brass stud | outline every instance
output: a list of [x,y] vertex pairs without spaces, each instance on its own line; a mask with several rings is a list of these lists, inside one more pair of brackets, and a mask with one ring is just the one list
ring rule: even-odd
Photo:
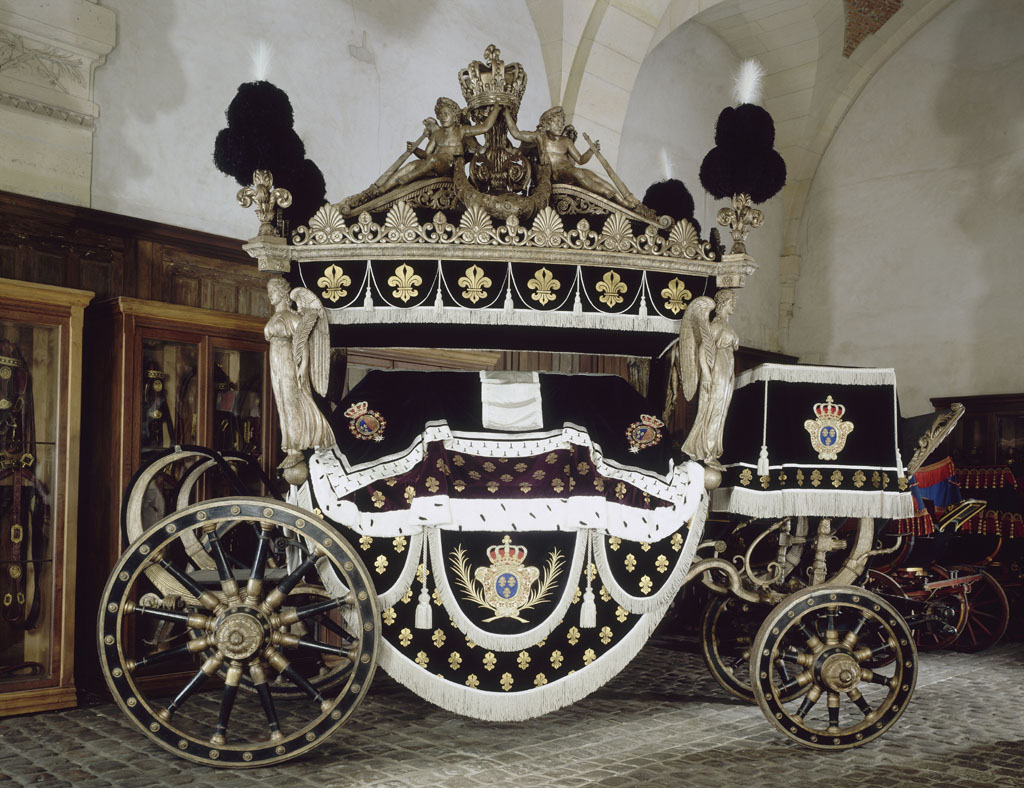
[[286,748],[282,745],[278,745],[275,749],[275,754],[279,755],[283,755],[286,751]]
[[365,632],[369,632],[373,630],[373,624],[370,622],[366,622],[363,627]]
[[253,758],[253,753],[248,751],[247,751],[242,754],[242,759],[247,762],[251,761]]
[[140,554],[144,555],[148,555],[150,551],[150,547],[147,545],[142,545],[139,549]]
[[118,609],[118,605],[115,603],[110,603],[107,607],[108,612],[112,613],[116,613]]
[[199,511],[196,516],[199,521],[205,521],[207,518],[207,513],[204,511]]
[[270,518],[274,516],[274,511],[272,508],[266,507],[268,508],[264,508],[263,513],[265,517]]
[[304,519],[300,518],[295,521],[295,527],[300,529],[304,527],[305,523]]
[[360,661],[364,664],[366,664],[370,661],[370,657],[368,654],[364,654],[360,657]]
[[368,596],[366,592],[364,591],[360,591],[357,595],[358,599],[362,601],[366,600]]
[[361,685],[358,683],[353,683],[350,688],[352,693],[357,693],[361,690]]
[[176,524],[171,524],[167,525],[165,529],[167,533],[172,534],[176,532],[177,528]]
[[213,749],[209,751],[209,757],[214,760],[218,759],[220,755],[219,751],[215,749]]
[[135,697],[130,697],[126,699],[126,703],[130,708],[134,708],[138,702]]
[[123,581],[124,582],[128,581],[128,580],[130,576],[128,572],[124,571],[122,571],[118,576],[119,580]]
[[104,637],[104,643],[107,645],[113,645],[115,641],[115,639],[113,635],[108,635]]
[[188,744],[187,740],[183,739],[179,739],[179,740],[177,745],[179,749],[184,750],[188,749]]
[[347,571],[352,571],[354,568],[354,564],[350,561],[346,561],[344,565],[344,569]]
[[155,722],[151,722],[148,727],[151,732],[155,733],[160,730],[160,725]]
[[113,668],[112,673],[113,677],[118,678],[119,678],[123,675],[123,671],[119,668]]
[[[233,505],[230,509],[230,513],[233,515],[237,515],[241,513],[241,508],[237,505]],[[250,756],[251,758],[251,753]]]
[[332,538],[328,538],[324,540],[324,546],[329,548],[329,547],[333,546],[334,542]]
[[310,742],[314,741],[316,738],[316,733],[312,731],[310,731],[305,735],[305,739]]

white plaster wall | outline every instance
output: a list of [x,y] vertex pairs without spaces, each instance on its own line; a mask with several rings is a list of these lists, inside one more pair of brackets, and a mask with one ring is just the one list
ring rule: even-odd
[[808,362],[895,367],[905,415],[927,412],[931,396],[1019,392],[1024,390],[1024,271],[1020,258],[1024,240],[1024,45],[1024,5],[1017,0],[959,0],[926,25],[879,70],[845,117],[824,156],[812,184],[801,232],[802,264],[795,311],[786,349]]
[[256,40],[267,40],[274,52],[267,78],[287,92],[294,108],[296,130],[305,142],[307,154],[325,174],[328,200],[336,201],[367,186],[405,150],[405,142],[416,138],[440,94],[462,100],[456,73],[494,42],[507,62],[522,62],[529,79],[520,117],[528,128],[548,105],[548,93],[538,37],[523,0],[291,0],[286,3],[275,0],[101,0],[117,13],[118,44],[96,76],[96,101],[100,108],[94,144],[92,207],[238,238],[252,237],[258,224],[252,209],[241,209],[234,200],[238,185],[213,167],[212,154],[216,133],[227,124],[223,114],[240,83],[254,79],[249,51]]
[[[701,224],[703,238],[717,225],[716,213],[729,202],[711,199],[699,182],[699,170],[702,159],[714,145],[714,131],[719,112],[731,103],[732,79],[740,62],[730,48],[705,25],[690,21],[675,29],[653,49],[643,62],[630,99],[616,169],[639,198],[651,183],[671,177],[681,179],[695,199],[695,216]],[[738,295],[738,308],[732,320],[743,345],[778,351],[779,257],[783,228],[782,201],[779,195],[760,207],[766,215],[764,227],[751,231],[746,246],[761,267]],[[727,228],[719,227],[727,248],[733,243]]]

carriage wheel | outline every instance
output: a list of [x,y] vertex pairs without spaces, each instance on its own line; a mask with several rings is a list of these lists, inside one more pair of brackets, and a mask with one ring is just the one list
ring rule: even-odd
[[749,661],[754,636],[765,612],[764,608],[731,596],[714,595],[709,601],[702,614],[700,629],[703,658],[711,674],[724,689],[737,698],[751,703],[755,700],[749,681]]
[[[858,587],[810,587],[792,595],[775,608],[762,625],[754,641],[751,674],[754,695],[765,716],[784,734],[809,748],[842,749],[858,746],[880,736],[900,718],[913,692],[917,673],[917,656],[911,632],[899,613],[888,602]],[[866,666],[880,660],[885,652],[893,656],[892,664],[879,671]],[[778,670],[780,660],[798,669],[796,675]],[[799,689],[805,691],[801,699],[792,695]]]
[[[369,575],[351,546],[324,522],[304,510],[276,501],[242,497],[211,500],[190,506],[152,525],[128,548],[115,567],[103,594],[98,623],[99,648],[103,673],[117,704],[142,731],[166,750],[192,761],[224,767],[249,767],[284,761],[314,748],[347,719],[365,695],[373,674],[379,642],[376,601]],[[313,683],[299,668],[305,654],[323,655],[335,664],[333,681]],[[208,542],[216,570],[195,570],[187,559],[186,536]],[[249,555],[229,555],[232,528],[252,529],[255,525],[260,535]],[[288,567],[267,567],[271,541],[281,536],[291,539],[295,547]],[[177,644],[146,642],[150,620],[180,627]],[[334,623],[329,629],[310,631],[307,625],[328,612]],[[246,676],[255,692],[237,692]]]
[[[968,607],[966,623],[962,633],[953,646],[956,651],[977,652],[995,645],[1005,634],[1010,622],[1010,609],[1008,597],[1000,584],[991,574],[980,570],[981,580],[973,584],[968,595]],[[973,571],[970,567],[961,571]]]
[[[927,597],[927,601],[942,604],[953,611],[945,625],[934,623],[915,629],[915,641],[920,651],[933,651],[952,647],[966,628],[969,609],[966,592],[954,588],[936,590]],[[928,571],[943,580],[951,578],[950,572],[937,564],[933,564]]]

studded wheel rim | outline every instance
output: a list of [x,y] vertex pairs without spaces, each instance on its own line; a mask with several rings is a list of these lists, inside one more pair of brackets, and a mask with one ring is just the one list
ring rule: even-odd
[[[785,735],[806,746],[822,749],[843,749],[867,743],[888,730],[903,713],[916,685],[917,655],[910,629],[894,607],[875,595],[855,587],[807,588],[787,598],[768,616],[755,638],[751,677],[755,698],[769,721]],[[882,661],[883,653],[889,653],[893,661],[883,669],[867,667]],[[799,669],[795,676],[778,671],[780,661]],[[805,690],[802,697],[794,694],[798,688]]]
[[[284,761],[315,748],[350,716],[366,693],[374,671],[379,640],[376,604],[371,578],[349,544],[324,522],[297,507],[262,499],[227,498],[196,504],[157,522],[129,547],[114,569],[103,594],[98,624],[101,667],[116,702],[140,730],[168,751],[192,761],[224,767],[249,767]],[[239,557],[229,555],[224,534],[233,527],[259,527],[260,537],[244,569],[238,569]],[[206,540],[218,567],[198,572],[188,560],[182,534]],[[331,682],[310,681],[298,667],[304,654],[327,655],[335,664]],[[279,534],[286,535],[295,546],[289,566],[267,571],[268,543]],[[153,621],[181,628],[178,642],[154,649],[145,638]],[[307,622],[329,610],[335,620],[334,633],[309,632]],[[309,587],[320,587],[319,601],[309,602]],[[255,692],[238,693],[245,677]],[[168,577],[177,593],[167,594]]]

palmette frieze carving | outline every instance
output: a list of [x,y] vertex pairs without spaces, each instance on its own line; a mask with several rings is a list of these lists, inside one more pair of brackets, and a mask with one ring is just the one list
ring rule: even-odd
[[593,229],[588,219],[580,219],[573,228],[567,230],[561,216],[550,207],[542,208],[527,227],[515,215],[496,221],[478,205],[464,211],[457,225],[449,222],[445,212],[437,211],[431,221],[421,223],[408,203],[400,201],[389,209],[381,225],[368,213],[361,213],[355,222],[348,223],[335,205],[325,204],[311,219],[308,226],[299,227],[292,235],[292,244],[297,247],[326,245],[421,244],[508,246],[603,251],[714,262],[716,252],[710,243],[701,241],[694,227],[684,219],[676,223],[666,239],[650,224],[640,236],[634,234],[630,220],[618,210],[610,214],[599,230]]

